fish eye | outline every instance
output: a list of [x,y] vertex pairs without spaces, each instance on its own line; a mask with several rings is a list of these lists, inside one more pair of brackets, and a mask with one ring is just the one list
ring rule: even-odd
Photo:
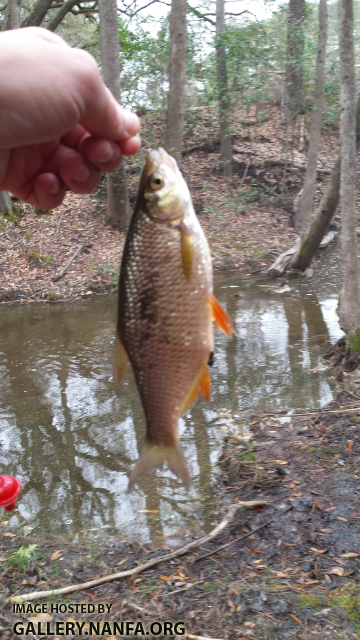
[[151,174],[149,178],[149,185],[153,188],[151,189],[157,190],[161,188],[163,184],[163,178],[160,173],[154,172],[156,173]]

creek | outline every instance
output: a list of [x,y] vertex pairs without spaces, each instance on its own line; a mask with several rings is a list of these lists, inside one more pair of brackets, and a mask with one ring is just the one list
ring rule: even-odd
[[312,277],[278,282],[263,277],[239,279],[235,273],[216,275],[214,292],[235,323],[237,336],[230,341],[216,329],[215,359],[212,369],[212,397],[208,406],[201,398],[180,420],[181,443],[194,483],[189,495],[167,469],[149,474],[130,495],[126,493],[128,475],[142,447],[145,430],[144,418],[132,372],[128,373],[120,397],[115,396],[112,383],[112,357],[117,303],[114,295],[69,304],[21,305],[2,306],[0,316],[0,472],[17,476],[24,486],[15,512],[0,514],[0,531],[25,532],[46,537],[61,536],[82,542],[111,537],[174,545],[185,536],[210,530],[218,518],[216,492],[218,478],[214,466],[224,446],[223,438],[228,429],[233,433],[247,427],[251,413],[264,411],[319,408],[332,400],[335,383],[321,355],[342,336],[336,311],[341,275],[338,253],[334,251],[322,257]]

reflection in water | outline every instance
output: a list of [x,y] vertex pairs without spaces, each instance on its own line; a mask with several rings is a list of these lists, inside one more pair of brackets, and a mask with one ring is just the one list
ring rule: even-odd
[[231,341],[216,331],[215,361],[212,373],[213,393],[209,407],[201,399],[180,421],[181,441],[195,485],[189,496],[167,470],[148,475],[133,494],[126,494],[127,476],[142,447],[145,430],[144,419],[132,373],[127,376],[120,399],[114,393],[111,380],[112,348],[116,315],[116,300],[112,296],[70,305],[55,304],[38,307],[2,307],[0,321],[0,471],[18,476],[24,486],[17,512],[0,516],[12,528],[32,526],[41,532],[83,537],[90,535],[114,535],[146,541],[166,536],[170,544],[185,533],[196,534],[213,526],[216,512],[212,468],[222,447],[223,425],[216,417],[220,409],[232,406],[238,423],[250,412],[266,409],[312,408],[327,403],[333,395],[321,355],[327,341],[333,342],[341,336],[336,314],[337,282],[326,283],[329,271],[339,275],[335,257],[328,259],[312,281],[293,281],[291,293],[278,295],[277,284],[270,281],[239,281],[233,273],[217,280],[216,294],[236,324],[236,338]]

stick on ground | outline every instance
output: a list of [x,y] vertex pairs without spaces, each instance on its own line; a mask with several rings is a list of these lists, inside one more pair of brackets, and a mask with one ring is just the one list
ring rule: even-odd
[[217,536],[222,531],[226,528],[233,518],[235,514],[239,509],[255,508],[266,506],[267,502],[260,500],[241,502],[231,505],[226,516],[209,534],[186,545],[175,551],[154,559],[146,563],[129,570],[113,574],[84,583],[69,586],[53,590],[35,592],[12,597],[9,601],[20,603],[24,601],[30,601],[45,598],[56,595],[61,595],[91,588],[126,577],[138,574],[156,565],[180,556],[197,547],[201,546]]
[[221,550],[230,546],[234,543],[242,540],[252,535],[258,531],[266,527],[275,520],[288,512],[293,508],[293,504],[286,509],[278,514],[277,514],[271,519],[265,523],[243,535],[229,542],[202,556],[195,558],[194,563],[206,558],[215,554]]
[[53,282],[56,282],[63,277],[63,276],[66,272],[70,266],[71,264],[82,250],[86,248],[90,248],[93,244],[85,244],[78,247],[78,248],[73,255],[64,268],[58,275],[53,278]]

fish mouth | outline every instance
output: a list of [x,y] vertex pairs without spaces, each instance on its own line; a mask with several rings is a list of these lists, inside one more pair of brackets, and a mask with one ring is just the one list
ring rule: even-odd
[[[144,181],[144,197],[148,204],[147,209],[147,214],[154,222],[174,226],[179,224],[183,218],[188,203],[187,198],[183,199],[179,185],[183,180],[176,161],[161,146],[158,150],[154,149],[145,150],[146,158],[145,166],[143,171]],[[148,186],[148,181],[151,175],[158,172],[164,176],[164,185],[159,189],[155,191],[151,191]]]
[[164,148],[160,147],[158,150],[154,149],[150,149],[145,151],[146,159],[146,169],[151,173],[157,170],[163,164],[169,166],[173,171],[178,172],[178,167],[176,161],[166,152]]

